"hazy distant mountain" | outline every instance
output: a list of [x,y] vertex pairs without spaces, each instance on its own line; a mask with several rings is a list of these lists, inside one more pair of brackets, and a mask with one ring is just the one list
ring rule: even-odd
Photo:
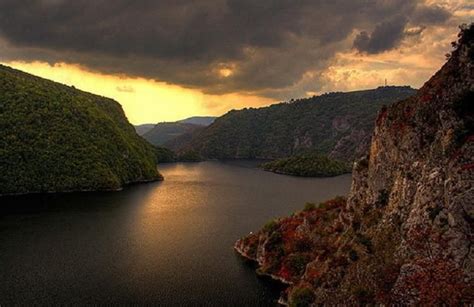
[[113,100],[77,90],[71,87],[37,77],[0,65],[0,194],[95,190],[115,190],[127,183],[152,180],[161,178],[156,168],[154,149],[135,133],[133,126],[128,122],[120,105]]
[[155,124],[144,124],[140,125],[136,125],[134,126],[136,131],[138,135],[142,136],[143,135],[154,128],[155,126]]
[[401,87],[389,86],[376,89],[344,93],[331,93],[316,97],[294,100],[257,109],[253,108],[231,111],[219,118],[210,126],[181,136],[167,143],[170,148],[179,152],[193,150],[205,158],[230,159],[242,158],[244,159],[261,158],[269,159],[282,158],[310,150],[333,158],[351,161],[367,151],[373,129],[376,114],[382,107],[415,94],[416,90],[409,87]]
[[203,117],[195,116],[197,117],[192,117],[175,122],[164,122],[153,125],[153,127],[144,133],[139,133],[138,129],[142,130],[147,128],[150,126],[148,124],[139,126],[136,126],[137,132],[139,134],[149,142],[156,146],[160,146],[184,134],[190,133],[200,129],[209,125],[213,123],[216,117]]
[[150,143],[156,146],[160,146],[169,141],[186,133],[194,131],[196,129],[204,126],[199,125],[191,124],[176,122],[162,122],[164,123],[159,123],[154,126],[154,128],[149,131],[141,136],[144,138]]
[[179,123],[196,124],[194,125],[208,126],[212,124],[215,121],[216,117],[206,116],[194,116],[196,117],[192,117],[182,120],[178,121]]

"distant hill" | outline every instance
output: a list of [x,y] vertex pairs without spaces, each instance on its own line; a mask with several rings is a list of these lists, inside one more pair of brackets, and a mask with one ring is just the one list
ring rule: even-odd
[[[211,124],[215,119],[215,117],[191,117],[186,119],[175,122],[165,122],[159,123],[155,125],[151,129],[146,132],[142,134],[138,133],[150,143],[156,146],[161,146],[166,143],[172,140],[185,134],[191,133],[196,131]],[[141,125],[136,127],[136,129],[143,129],[145,125]]]
[[160,146],[171,140],[180,136],[184,134],[192,132],[198,129],[204,127],[200,125],[176,122],[163,122],[155,125],[154,128],[142,135],[142,137],[152,144],[156,146]]
[[196,117],[192,117],[182,120],[178,121],[179,123],[196,124],[194,125],[208,126],[212,124],[215,121],[216,117],[206,116],[194,116]]
[[156,169],[154,149],[135,133],[133,126],[128,122],[120,105],[116,102],[110,99],[83,92],[67,86],[34,76],[0,65],[0,195],[39,192],[55,192],[97,190],[116,190],[129,183],[154,180],[162,178]]
[[138,125],[134,126],[136,131],[138,135],[142,136],[143,135],[154,128],[155,126],[155,124],[141,124],[143,125]]
[[316,97],[295,100],[285,103],[281,103],[258,109],[250,108],[237,111],[233,110],[218,119],[207,128],[193,131],[166,143],[165,145],[178,152],[193,150],[205,158],[228,159],[251,159],[256,158],[269,159],[282,158],[305,152],[310,150],[340,160],[351,161],[365,153],[368,147],[374,126],[376,114],[382,107],[415,94],[416,90],[406,86],[402,87],[389,86],[376,89],[344,93],[331,93]]

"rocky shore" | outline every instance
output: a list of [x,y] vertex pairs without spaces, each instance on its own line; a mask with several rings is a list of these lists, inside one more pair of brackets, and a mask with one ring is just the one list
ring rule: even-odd
[[377,119],[369,153],[354,165],[351,191],[347,199],[339,198],[317,205],[311,205],[289,217],[270,222],[259,231],[240,239],[234,248],[245,257],[257,261],[260,272],[285,280],[290,285],[280,300],[292,306],[308,306],[322,304],[349,304],[422,305],[461,305],[474,303],[474,256],[472,246],[472,235],[474,212],[474,25],[463,27],[450,59],[420,90],[416,96],[382,109]]

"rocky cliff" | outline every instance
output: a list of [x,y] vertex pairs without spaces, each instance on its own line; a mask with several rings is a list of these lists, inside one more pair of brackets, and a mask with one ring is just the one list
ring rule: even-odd
[[259,262],[261,272],[283,279],[291,285],[282,296],[282,301],[294,305],[308,305],[320,303],[346,303],[350,302],[396,304],[448,304],[473,303],[474,258],[472,240],[474,209],[474,26],[462,30],[455,49],[446,64],[422,88],[417,95],[385,108],[379,113],[368,155],[355,164],[351,191],[347,199],[337,199],[323,204],[311,206],[293,216],[271,222],[260,231],[237,241],[235,248],[242,254]]

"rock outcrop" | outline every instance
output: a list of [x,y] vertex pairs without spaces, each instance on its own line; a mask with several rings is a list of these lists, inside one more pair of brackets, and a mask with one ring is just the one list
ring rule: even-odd
[[281,299],[291,305],[332,304],[352,302],[394,304],[440,304],[455,305],[463,303],[473,303],[474,257],[472,242],[474,205],[474,25],[462,29],[455,49],[446,64],[422,88],[416,96],[382,109],[378,116],[368,155],[354,165],[352,188],[347,200],[340,199],[306,209],[290,217],[274,221],[257,233],[250,235],[236,242],[236,250],[248,257],[257,260],[263,273],[283,278],[292,284]]

